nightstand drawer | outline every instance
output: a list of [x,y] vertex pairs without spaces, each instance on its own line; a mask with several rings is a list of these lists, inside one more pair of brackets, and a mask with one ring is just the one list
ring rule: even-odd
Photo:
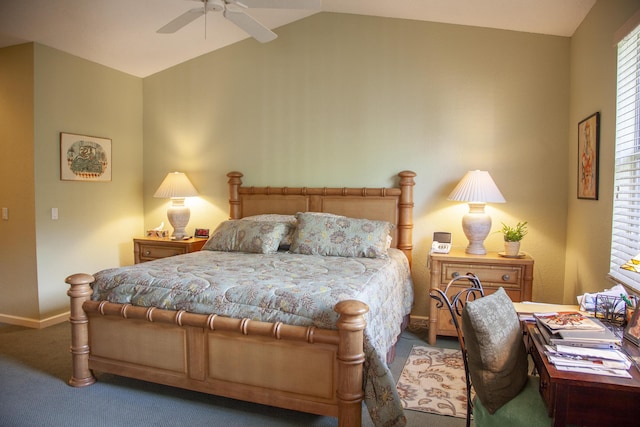
[[141,259],[152,259],[163,258],[187,253],[185,247],[178,247],[158,246],[147,244],[140,244],[139,247],[139,255]]
[[[484,255],[477,255],[469,254],[459,249],[452,249],[449,254],[435,253],[430,254],[430,263],[431,269],[430,282],[431,292],[435,289],[444,290],[449,282],[456,277],[471,274],[478,276],[486,295],[492,294],[502,286],[511,300],[517,302],[531,300],[534,262],[533,258],[526,254],[517,258],[509,258],[501,256],[498,252],[490,252]],[[431,298],[429,312],[429,344],[435,345],[437,335],[456,336],[457,333],[447,308],[438,309],[435,300]],[[461,281],[456,283],[447,291],[450,297],[467,286],[467,283]]]
[[483,286],[495,285],[500,286],[507,287],[511,286],[520,287],[523,272],[523,268],[515,266],[494,265],[486,264],[487,265],[457,264],[443,263],[442,268],[441,284],[445,285],[452,279],[460,275],[465,275],[469,273],[475,274],[480,280]]
[[184,240],[175,240],[147,237],[149,238],[138,238],[134,239],[134,253],[135,263],[150,261],[157,259],[169,257],[177,255],[185,254],[201,250],[208,239],[196,238],[192,238]]

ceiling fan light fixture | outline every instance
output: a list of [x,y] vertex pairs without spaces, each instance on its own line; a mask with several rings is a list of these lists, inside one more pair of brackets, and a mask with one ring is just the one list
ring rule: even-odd
[[[164,26],[157,30],[158,33],[167,34],[174,33],[194,21],[198,18],[203,15],[210,11],[221,12],[225,18],[239,27],[259,42],[264,43],[274,40],[277,36],[275,33],[252,17],[245,12],[246,9],[253,8],[294,9],[321,9],[321,0],[196,0],[203,3],[203,7],[192,9],[179,16]],[[206,20],[205,22],[205,39],[206,37]]]

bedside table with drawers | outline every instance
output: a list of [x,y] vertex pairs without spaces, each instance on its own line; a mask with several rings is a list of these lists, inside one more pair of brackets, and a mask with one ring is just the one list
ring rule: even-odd
[[[430,254],[430,267],[431,289],[439,288],[443,290],[452,278],[457,276],[472,273],[478,276],[487,296],[502,286],[513,302],[529,301],[532,299],[532,287],[534,259],[525,254],[520,257],[514,258],[500,256],[497,252],[489,252],[485,255],[478,255],[468,254],[462,249],[452,249],[449,254],[435,253]],[[430,345],[436,344],[436,335],[458,336],[447,308],[437,309],[435,299],[430,299],[428,341]],[[450,297],[467,286],[468,281],[453,284],[448,293]]]
[[185,240],[172,240],[168,238],[160,238],[146,237],[144,238],[134,238],[134,260],[136,264],[139,263],[167,257],[199,251],[203,247],[207,240],[206,238],[192,238]]

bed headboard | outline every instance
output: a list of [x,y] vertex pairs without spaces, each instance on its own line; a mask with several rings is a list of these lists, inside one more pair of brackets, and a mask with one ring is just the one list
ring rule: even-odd
[[230,219],[238,219],[248,216],[268,213],[293,215],[299,212],[326,212],[350,217],[389,221],[396,226],[392,233],[392,246],[403,251],[411,264],[412,257],[413,201],[413,190],[415,173],[411,171],[399,172],[399,187],[387,188],[347,188],[307,187],[242,187],[242,172],[228,172],[230,215]]

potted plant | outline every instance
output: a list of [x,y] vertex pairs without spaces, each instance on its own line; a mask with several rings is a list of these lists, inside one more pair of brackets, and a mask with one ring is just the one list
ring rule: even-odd
[[509,226],[502,222],[502,227],[501,232],[502,232],[505,244],[505,256],[515,257],[519,256],[520,244],[521,241],[528,232],[527,225],[527,221],[519,221],[515,227]]

